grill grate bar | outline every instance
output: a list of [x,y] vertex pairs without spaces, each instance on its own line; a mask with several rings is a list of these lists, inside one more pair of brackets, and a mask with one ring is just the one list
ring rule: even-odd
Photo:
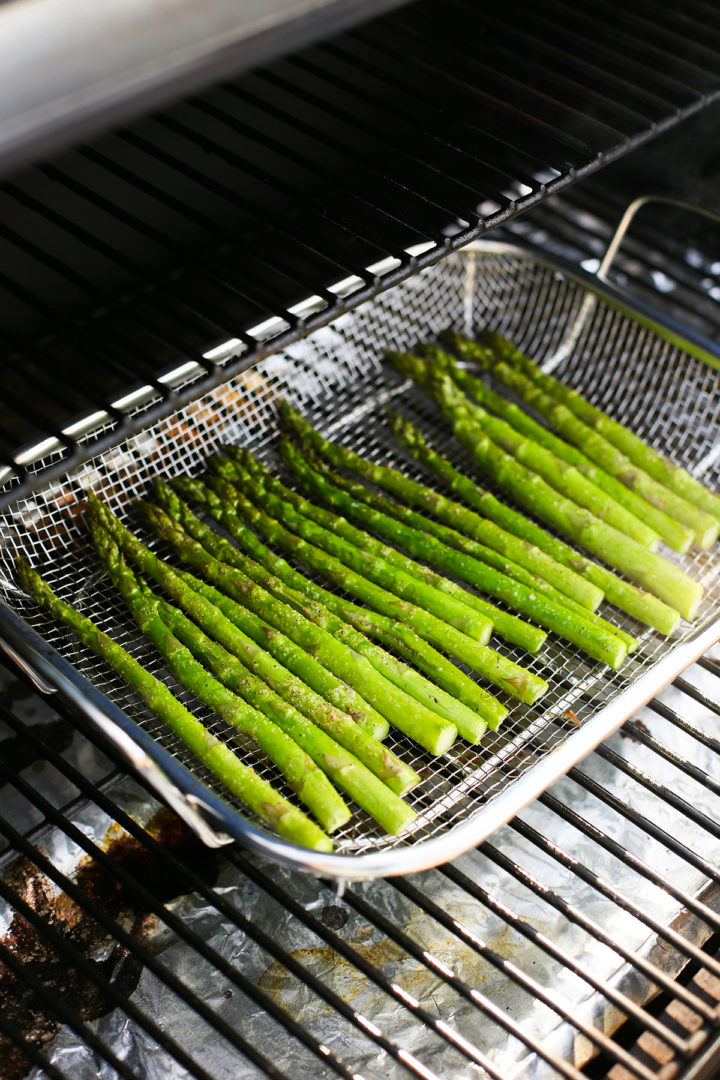
[[[614,1040],[566,1007],[537,981],[499,954],[442,909],[425,893],[413,886],[408,879],[391,879],[390,884],[462,941],[515,983],[532,993],[536,999],[542,1002],[581,1032],[597,1047],[641,1076],[650,1075]],[[565,966],[581,977],[648,1029],[653,1030],[667,1043],[684,1056],[690,1057],[691,1049],[687,1041],[663,1025],[625,995],[603,984],[602,980],[593,979],[587,971],[537,933],[530,933],[519,918],[488,896],[487,906],[507,920],[509,924],[539,945],[545,951],[561,959]]]
[[[221,893],[214,891],[191,866],[181,860],[132,819],[109,797],[103,794],[96,784],[88,782],[76,768],[50,747],[43,745],[44,756],[66,775],[82,794],[84,798],[92,801],[177,875],[181,876],[187,884],[187,891],[195,892],[233,924],[237,930],[252,937],[257,944],[330,1006],[398,1061],[402,1060],[402,1050],[380,1032],[370,1032],[361,1022],[356,1012],[336,993],[276,942],[256,923],[247,918],[233,905],[225,900]],[[31,727],[27,728],[0,705],[0,717],[14,729],[40,745]],[[68,818],[72,804],[65,804],[57,812],[61,818]],[[275,1018],[284,1024],[284,1018],[278,1014]],[[286,894],[280,894],[287,902]],[[321,1060],[327,1060],[324,1052]]]
[[[147,910],[151,911],[202,957],[220,968],[224,975],[272,1016],[278,1016],[285,1027],[308,1045],[322,1061],[334,1067],[338,1075],[351,1077],[351,1072],[322,1051],[318,1043],[265,993],[208,946],[196,933],[185,926],[180,918],[159,903],[136,878],[115,863],[81,831],[54,809],[51,804],[20,777],[16,776],[0,761],[0,771],[12,785],[45,814],[46,820],[58,828],[102,867],[118,878]],[[107,915],[95,901],[25,839],[0,814],[0,828],[18,851],[24,855],[73,900],[86,910],[114,939],[140,957],[144,966],[163,982],[169,989],[242,1054],[276,1080],[288,1080],[284,1073],[275,1067],[270,1059],[188,989],[180,979],[164,965],[159,963],[150,951],[135,939],[115,920]]]
[[609,899],[619,907],[647,926],[651,930],[690,958],[711,968],[715,974],[720,972],[720,962],[711,957],[672,928],[667,926],[644,910],[595,872],[583,865],[520,818],[515,818],[510,824],[513,829],[563,866],[575,874],[601,894]]
[[0,1009],[0,1032],[23,1054],[26,1059],[39,1067],[52,1080],[67,1080],[67,1075],[62,1073],[33,1042],[27,1040],[19,1028]]
[[[459,993],[462,997],[476,1007],[549,1064],[561,1075],[573,1080],[579,1080],[582,1075],[572,1064],[564,1060],[526,1032],[517,1022],[477,988],[470,988],[443,962],[416,943],[393,922],[366,902],[352,889],[344,894],[345,902],[363,916],[373,921],[389,939],[399,945],[406,953],[427,966],[433,973]],[[474,1050],[471,1059],[484,1066],[489,1071],[488,1059],[479,1050]],[[467,1045],[464,1041],[458,1046],[470,1057]]]
[[[713,911],[707,906],[677,887],[664,875],[653,869],[648,863],[631,852],[623,845],[584,818],[570,807],[564,804],[552,794],[546,793],[539,797],[539,801],[572,825],[585,835],[593,839],[600,847],[674,897],[689,910],[695,913],[715,929],[720,929],[720,914]],[[720,976],[720,962],[706,961]],[[627,818],[632,820],[632,811],[628,811]],[[592,781],[587,777],[588,784],[592,791]],[[570,771],[574,779],[575,770]]]
[[[677,754],[661,743],[634,721],[630,721],[626,727],[631,736],[641,742],[655,753],[687,775],[715,794],[720,794],[720,782],[716,781],[704,771],[691,763],[684,760]],[[655,711],[660,711],[653,709],[655,702],[650,702],[649,706]]]
[[[678,676],[674,681],[673,686],[684,693],[703,706],[718,715],[720,715],[720,703],[704,693],[682,676]],[[715,740],[712,745],[713,749],[720,750],[720,741]],[[693,728],[693,734],[698,737],[701,737],[702,733],[698,732]]]
[[[9,888],[0,879],[0,896],[61,956],[72,966],[82,971],[86,978],[119,1006],[150,1036],[171,1053],[198,1080],[214,1080],[211,1076],[185,1053],[181,1046],[128,1000],[110,981],[98,975],[96,966],[87,961],[81,952],[25,902],[15,890]],[[98,1037],[91,1027],[79,1018],[77,1012],[69,1006],[23,963],[14,956],[12,950],[0,943],[0,954],[2,961],[13,973],[19,981],[23,982],[66,1024],[116,1070],[119,1075],[129,1080],[143,1080]]]
[[[700,730],[692,724],[686,721],[678,714],[676,710],[671,708],[664,702],[653,700],[649,705],[652,711],[670,722],[673,726],[689,735],[703,745],[717,752],[720,751],[720,740],[713,738]],[[698,692],[693,697],[702,705],[704,696]],[[720,711],[717,705],[712,711]]]
[[635,766],[628,762],[606,745],[600,745],[593,753],[607,761],[657,796],[670,806],[678,810],[690,820],[699,825],[713,836],[720,837],[720,825],[715,821],[666,786],[658,783]]
[[610,792],[595,780],[578,768],[574,768],[567,774],[571,779],[593,795],[604,804],[642,830],[646,835],[651,836],[712,879],[720,881],[720,871],[707,860],[698,855],[690,848],[658,825]]
[[[478,849],[508,873],[562,914],[569,922],[585,930],[596,940],[616,952],[627,962],[634,966],[660,988],[681,998],[685,1004],[709,1021],[717,1020],[717,1011],[709,1006],[700,998],[640,954],[636,954],[625,948],[621,942],[605,932],[601,925],[586,915],[583,911],[566,901],[558,893],[530,874],[490,842],[486,842]],[[449,866],[443,869],[472,895],[479,887],[453,866]]]

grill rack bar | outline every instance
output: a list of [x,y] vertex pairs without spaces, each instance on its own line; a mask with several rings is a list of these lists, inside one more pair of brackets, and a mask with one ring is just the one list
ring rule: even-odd
[[[599,940],[603,940],[639,972],[645,974],[659,990],[680,1000],[704,1023],[699,1031],[687,1037],[675,1033],[641,1002],[630,1002],[619,985],[611,984],[606,991],[602,980],[572,958],[567,949],[508,907],[506,903],[453,863],[435,871],[488,911],[503,919],[514,931],[587,981],[623,1014],[651,1033],[689,1068],[706,1045],[709,1029],[720,1027],[720,1009],[712,1007],[645,956],[626,949],[539,879],[503,853],[502,837],[481,846],[480,853],[561,913],[564,919],[588,929]],[[386,1051],[402,1071],[424,1078],[439,1075],[414,1054],[406,1051],[374,1025],[373,1018],[356,1012],[347,1000],[264,931],[257,919],[247,917],[220,893],[215,893],[191,866],[184,865],[174,852],[163,847],[114,802],[111,792],[87,779],[62,753],[48,747],[44,756],[78,788],[75,804],[90,798],[187,882],[187,888],[197,892],[240,931],[251,934],[258,944],[374,1043],[379,1051]],[[497,1080],[507,1074],[473,1046],[461,1030],[439,1019],[402,987],[403,977],[389,976],[292,894],[292,888],[233,848],[225,853],[234,871],[251,881],[339,956],[371,980],[407,1012],[412,1023],[425,1025],[467,1060],[474,1060]],[[555,1073],[579,1080],[584,1074],[545,1044],[524,1033],[521,1026],[493,1001],[447,967],[447,962],[385,915],[365,889],[357,887],[340,898],[319,881],[316,888],[347,910],[354,911],[398,946],[407,962],[419,964],[458,992],[474,1010],[488,1016],[501,1031],[524,1040],[529,1049],[548,1063]],[[451,935],[501,972],[505,979],[543,999],[545,989],[520,961],[509,961],[450,910],[441,909],[433,899],[431,879],[389,879],[379,887],[398,894]],[[71,802],[54,811],[33,786],[0,763],[0,772],[45,814],[45,818],[107,866],[108,872],[135,894],[142,894],[142,885],[122,868],[113,865],[85,835],[76,833],[69,820]],[[641,1080],[649,1080],[657,1074],[617,1043],[612,1032],[604,1032],[574,1009],[558,1001],[560,1016],[600,1050],[608,1061],[613,1061]],[[173,928],[195,955],[209,954],[221,968],[223,977],[235,985],[244,985],[238,971],[167,912],[166,905],[160,916]],[[511,823],[539,849],[548,848],[551,858],[567,864],[573,875],[581,877],[591,872],[521,819]],[[336,1075],[357,1076],[351,1064],[342,1062],[305,1029],[301,1036],[306,1046]],[[24,853],[43,870],[47,869],[36,847],[41,835],[34,827],[35,842],[21,836],[2,816],[0,830],[16,850]],[[709,972],[718,966],[710,956],[675,931],[665,937],[688,959],[693,959]],[[282,1007],[274,1004],[274,1017],[288,1032],[288,1038],[297,1038],[303,1025]],[[37,735],[8,710],[2,707],[0,716],[9,728],[39,743]],[[644,915],[640,904],[616,896],[612,899],[653,928],[663,931]],[[553,814],[573,815],[570,805],[553,795],[545,800]],[[676,840],[675,851],[690,863],[695,858],[692,848]],[[187,1075],[205,1076],[201,1062],[187,1061]],[[42,917],[26,911],[21,900],[18,909],[45,932]],[[602,748],[590,757],[619,757],[618,750]],[[264,1075],[285,1076],[280,1058],[275,1068],[269,1066]],[[78,903],[94,915],[93,902],[80,892]],[[130,938],[130,950],[145,959],[143,947]],[[601,892],[609,885],[596,874],[592,885]],[[211,1014],[210,1023],[224,1036],[223,1022]],[[23,1037],[11,1023],[1,1025],[2,1030]],[[121,1008],[132,1014],[132,1001],[121,1000]],[[12,890],[0,884],[0,895],[12,898]],[[54,870],[55,878],[63,889],[67,881]],[[59,932],[50,927],[46,935],[54,941]],[[627,818],[636,823],[639,817],[631,809]],[[575,770],[569,779],[578,783],[580,770]],[[171,1042],[166,1031],[161,1035],[166,1048]],[[602,845],[608,839],[600,836],[592,840]],[[672,791],[664,788],[663,797],[673,795]],[[697,908],[703,919],[708,909]],[[74,947],[63,941],[64,952]],[[198,1004],[189,991],[193,1009]],[[62,1070],[53,1074],[65,1080]],[[141,1027],[149,1018],[139,1017]],[[653,878],[642,869],[643,878]]]

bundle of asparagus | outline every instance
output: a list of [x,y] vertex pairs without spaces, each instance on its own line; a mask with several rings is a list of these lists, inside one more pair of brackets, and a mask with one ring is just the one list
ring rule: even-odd
[[[109,664],[186,745],[198,760],[233,794],[283,837],[302,846],[323,851],[332,851],[332,843],[327,835],[304,814],[281,796],[251,768],[243,764],[225,743],[211,734],[197,718],[175,698],[166,685],[153,676],[118,644],[96,627],[93,623],[55,595],[42,577],[23,560],[18,560],[17,567],[18,578],[24,590],[53,616],[71,629],[83,643]],[[136,606],[136,617],[142,629],[173,645],[172,636],[154,607],[144,597],[139,597]]]
[[[531,442],[504,422],[487,422],[488,413],[472,404],[444,367],[407,353],[390,353],[389,359],[401,372],[417,381],[439,405],[455,434],[476,460],[496,481],[510,490],[519,502],[562,533],[578,541],[594,554],[622,572],[657,598],[656,605],[645,603],[646,621],[667,634],[681,617],[694,619],[703,594],[702,587],[680,569],[568,497],[571,488],[564,486],[563,477],[578,471],[559,459],[549,460],[545,452],[539,455],[538,471],[527,466],[532,456],[526,445]],[[535,443],[532,460],[536,460],[536,450],[545,450]]]

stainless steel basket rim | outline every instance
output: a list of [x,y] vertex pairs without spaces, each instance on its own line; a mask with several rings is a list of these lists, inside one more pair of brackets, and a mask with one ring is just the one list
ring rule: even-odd
[[[720,639],[720,613],[681,643],[671,647],[661,659],[557,745],[549,753],[463,821],[439,835],[407,846],[360,854],[321,853],[297,846],[242,819],[221,797],[209,791],[207,803],[178,789],[196,819],[206,809],[209,814],[210,830],[203,838],[220,846],[232,838],[222,833],[224,810],[242,822],[243,828],[230,830],[247,847],[286,865],[343,882],[418,872],[457,857],[481,843],[618,728],[643,705]],[[588,272],[563,263],[560,259],[542,257],[518,244],[493,241],[477,241],[450,257],[461,260],[487,253],[506,254],[522,258],[565,276],[586,292],[591,293],[672,342],[697,359],[720,367],[711,343],[694,334],[694,342],[660,312],[638,305]],[[32,652],[17,648],[32,669]],[[159,767],[168,752],[157,746]],[[125,713],[128,723],[140,733],[140,727]],[[189,823],[197,830],[197,821]],[[181,804],[174,807],[182,813]]]

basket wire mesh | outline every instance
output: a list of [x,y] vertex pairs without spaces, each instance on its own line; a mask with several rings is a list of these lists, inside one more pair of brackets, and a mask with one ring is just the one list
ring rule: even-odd
[[[16,504],[2,520],[0,593],[42,635],[210,787],[219,786],[112,671],[19,592],[13,584],[13,559],[21,553],[46,576],[55,592],[79,608],[166,682],[212,731],[235,745],[240,755],[288,797],[295,799],[275,768],[249,743],[175,682],[137,630],[98,563],[82,521],[86,495],[91,488],[135,526],[131,503],[146,494],[152,477],[201,473],[207,455],[225,441],[243,443],[275,466],[276,400],[281,394],[291,399],[328,435],[373,459],[391,463],[408,475],[427,480],[419,466],[395,444],[382,416],[386,403],[400,408],[462,469],[474,473],[467,452],[450,441],[430,400],[382,365],[382,348],[407,348],[450,325],[465,331],[478,324],[499,329],[540,362],[555,354],[582,307],[587,292],[576,280],[527,256],[497,245],[458,253],[334,322],[73,472],[32,498]],[[707,591],[697,620],[668,641],[606,604],[600,613],[639,638],[639,648],[616,673],[550,634],[540,653],[532,657],[493,638],[494,647],[548,680],[551,690],[532,708],[498,694],[511,709],[500,730],[475,747],[460,740],[441,758],[431,758],[398,732],[390,734],[387,744],[417,769],[423,779],[408,799],[418,812],[416,823],[400,837],[386,837],[360,809],[334,837],[337,852],[358,854],[415,844],[449,831],[485,806],[679,644],[720,613],[720,560],[715,552],[694,552],[682,557],[662,551],[701,582]],[[603,301],[596,303],[571,353],[555,373],[689,470],[699,463],[712,461],[720,414],[720,374]],[[700,477],[713,488],[720,486],[718,466],[712,463]]]

